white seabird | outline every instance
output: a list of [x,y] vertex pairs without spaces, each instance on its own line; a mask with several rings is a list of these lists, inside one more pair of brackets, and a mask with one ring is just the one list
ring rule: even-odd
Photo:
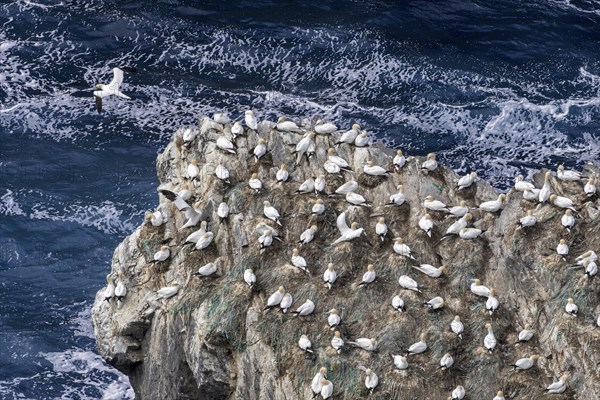
[[357,135],[354,141],[354,145],[357,147],[365,147],[369,145],[370,137],[369,139],[368,132],[364,130],[358,135]]
[[353,124],[351,129],[345,132],[335,144],[337,146],[343,143],[352,144],[353,144],[356,138],[360,133],[361,128],[360,125],[355,123],[356,124]]
[[276,125],[276,129],[279,131],[288,132],[299,132],[301,131],[297,124],[295,122],[286,120],[286,118],[282,116],[280,117],[279,117]]
[[454,360],[450,353],[445,353],[441,359],[440,362],[440,369],[444,370],[448,369],[452,367],[454,363]]
[[192,181],[196,179],[197,178],[199,174],[199,170],[196,159],[192,159],[186,170],[188,178],[192,180]]
[[359,186],[357,182],[353,180],[346,182],[339,187],[335,190],[335,194],[344,195],[345,195],[351,192],[355,192],[358,188]]
[[333,383],[330,381],[326,379],[322,379],[321,382],[321,389],[320,394],[323,400],[325,400],[331,397],[333,393]]
[[485,326],[488,332],[487,334],[484,338],[484,345],[486,349],[487,349],[489,353],[492,353],[497,343],[497,341],[494,334],[492,326],[489,322]]
[[525,324],[524,329],[519,332],[518,337],[518,341],[517,343],[530,341],[529,340],[534,336],[535,331],[530,329],[531,328],[530,324]]
[[308,194],[313,192],[315,188],[315,182],[313,178],[307,178],[294,193],[303,194]]
[[425,214],[418,222],[419,227],[430,237],[432,236],[433,222],[432,218],[429,214]]
[[401,169],[406,163],[406,158],[403,154],[402,150],[398,149],[394,158],[393,159],[394,168],[397,170]]
[[423,206],[427,209],[435,211],[443,211],[448,212],[449,210],[447,206],[442,202],[438,200],[434,200],[432,196],[430,195],[425,198],[423,202]]
[[340,172],[341,168],[336,164],[328,160],[323,164],[323,167],[327,173],[336,175],[340,175]]
[[316,225],[313,225],[310,227],[301,234],[300,239],[298,242],[301,245],[307,244],[311,242],[314,238],[314,236],[318,229]]
[[443,308],[445,304],[445,302],[443,298],[439,296],[437,296],[428,301],[423,303],[431,310],[439,310]]
[[293,298],[291,294],[289,293],[285,293],[285,294],[282,298],[281,303],[280,301],[279,305],[283,313],[286,313],[288,309],[292,306],[293,302]]
[[503,391],[498,391],[497,394],[492,400],[506,400],[504,396]]
[[255,193],[259,193],[262,188],[262,181],[258,178],[258,174],[254,172],[248,182],[249,187],[255,191]]
[[385,204],[388,205],[392,205],[399,206],[405,203],[406,199],[404,194],[403,193],[403,185],[398,185],[397,188],[398,192],[393,194],[389,196],[389,202]]
[[110,301],[115,295],[115,286],[113,282],[110,274],[109,273],[106,277],[107,285],[105,290],[103,294],[105,302],[106,301]]
[[471,172],[471,173],[461,177],[458,181],[456,187],[457,190],[460,190],[465,189],[471,186],[475,181],[477,177],[477,173],[475,172]]
[[519,219],[518,224],[519,228],[524,229],[522,228],[530,227],[536,224],[537,220],[537,217],[533,215],[533,214],[532,210],[527,210],[527,215]]
[[183,230],[190,227],[196,226],[204,216],[203,213],[200,202],[196,202],[193,206],[188,208],[183,211],[187,219],[185,223],[178,230]]
[[310,314],[314,311],[315,307],[315,306],[314,302],[309,299],[308,299],[294,311],[291,313],[296,315],[294,316],[306,316]]
[[459,232],[459,237],[466,240],[470,240],[475,239],[480,236],[482,232],[480,229],[474,228],[462,228]]
[[280,242],[281,240],[276,229],[271,226],[264,223],[265,222],[260,222],[256,225],[255,230],[255,234],[256,232],[259,236],[264,234],[267,230],[271,231],[271,236],[272,234],[273,238],[278,239]]
[[181,185],[181,189],[177,192],[177,196],[178,196],[187,202],[192,196],[192,192],[188,183],[184,181]]
[[222,112],[216,112],[218,113],[214,113],[212,119],[216,122],[223,125],[229,124],[231,121],[231,120],[227,114],[228,113]]
[[314,140],[313,142],[314,136],[314,132],[309,132],[296,144],[295,149],[291,154],[296,154],[296,165],[299,165],[303,155],[307,154],[307,156],[311,156],[308,154],[315,145]]
[[242,123],[239,121],[235,121],[231,128],[231,132],[233,139],[235,139],[239,136],[243,135],[244,130],[243,127]]
[[564,208],[569,209],[573,211],[577,211],[575,210],[573,201],[568,198],[560,196],[555,195],[557,194],[551,194],[549,198],[552,203],[556,206],[560,208]]
[[539,196],[541,189],[537,189],[535,188],[533,189],[527,189],[523,191],[523,197],[525,200],[532,201],[537,201],[539,198]]
[[214,120],[207,116],[202,116],[200,124],[200,133],[202,136],[206,136],[209,132],[214,131],[223,131],[223,125],[220,124],[214,121]]
[[163,287],[156,291],[157,299],[168,299],[176,295],[178,292],[180,288],[180,283],[177,281],[175,281],[174,284],[169,286]]
[[482,285],[480,280],[478,279],[473,279],[473,281],[470,286],[470,291],[475,295],[481,297],[489,297],[490,293],[490,289],[483,285]]
[[334,331],[334,336],[331,341],[331,346],[336,350],[339,355],[344,345],[344,341],[341,337],[341,335],[339,331]]
[[376,272],[375,272],[373,264],[369,264],[367,267],[367,272],[363,273],[362,281],[357,285],[360,286],[365,284],[369,284],[375,281],[376,277]]
[[285,182],[289,179],[289,174],[286,168],[286,165],[282,163],[280,166],[279,170],[276,173],[276,179],[278,183]]
[[310,274],[310,271],[308,270],[306,261],[303,257],[299,255],[299,251],[296,247],[292,251],[292,253],[291,262],[293,266],[298,268],[302,270],[308,274]]
[[253,111],[252,110],[248,110],[246,111],[245,112],[245,116],[244,120],[247,127],[251,129],[256,131],[258,127],[258,123]]
[[513,370],[521,371],[523,370],[527,370],[534,366],[537,361],[540,357],[537,355],[532,355],[531,357],[523,358],[517,360],[512,366],[513,366]]
[[393,363],[396,368],[400,370],[406,370],[408,367],[408,362],[406,357],[402,355],[397,355],[391,354],[391,355],[393,359]]
[[228,139],[224,136],[222,135],[217,139],[216,143],[217,147],[222,150],[231,154],[236,154],[236,146]]
[[213,262],[212,262],[203,266],[198,269],[198,272],[191,274],[194,276],[205,277],[210,276],[216,272],[217,270],[217,265]]
[[303,334],[300,338],[298,342],[299,347],[304,351],[311,353],[313,353],[312,346],[312,344],[310,340],[307,335]]
[[523,192],[527,190],[532,190],[536,187],[530,182],[524,181],[524,177],[521,175],[517,175],[515,179],[514,189],[517,191]]
[[480,211],[484,211],[492,213],[499,212],[502,207],[503,202],[506,198],[506,194],[500,194],[496,200],[489,201],[481,203],[478,208]]
[[397,295],[392,298],[392,308],[396,311],[400,311],[404,312],[405,310],[405,304],[403,299],[398,295]]
[[563,165],[562,164],[557,167],[557,177],[559,180],[566,181],[578,181],[582,179],[580,173],[576,171],[570,170],[565,170]]
[[374,176],[383,176],[388,174],[389,172],[384,168],[383,167],[374,165],[373,161],[369,160],[363,168],[363,172],[367,175]]
[[153,262],[160,262],[164,261],[168,259],[170,255],[170,250],[168,246],[164,245],[162,246],[161,246],[160,250],[155,253],[153,257]]
[[255,158],[255,162],[258,162],[260,158],[264,156],[267,152],[267,148],[265,139],[259,138],[257,144],[253,150],[253,154]]
[[227,203],[225,202],[221,202],[218,207],[217,211],[217,215],[220,219],[221,224],[225,222],[226,221],[229,214],[229,207]]
[[341,318],[338,313],[336,308],[334,308],[328,311],[329,316],[328,317],[328,324],[331,330],[334,330],[341,322]]
[[325,211],[325,204],[324,204],[322,199],[317,199],[315,204],[313,206],[311,211],[313,215],[322,215]]
[[399,284],[402,288],[414,291],[421,293],[421,291],[418,287],[418,285],[416,281],[406,275],[403,275],[399,277]]
[[259,246],[259,250],[261,254],[265,251],[266,248],[271,246],[273,241],[272,231],[270,230],[266,230],[258,239]]
[[316,179],[314,181],[314,189],[316,194],[323,193],[325,192],[325,189],[327,184],[326,179],[324,175],[318,175]]
[[219,179],[223,181],[228,184],[230,184],[229,176],[230,176],[229,170],[224,166],[222,164],[218,164],[216,168],[215,169],[215,176]]
[[565,307],[565,312],[573,316],[576,316],[578,312],[578,307],[574,302],[572,298],[569,298]]
[[358,238],[363,235],[365,236],[365,241],[371,246],[372,246],[367,237],[365,232],[363,228],[359,228],[357,222],[353,222],[349,228],[346,222],[346,215],[344,211],[337,217],[336,224],[341,236],[330,245],[333,246],[339,243],[346,241],[350,241],[354,239]]
[[364,350],[369,351],[375,351],[377,348],[377,342],[375,338],[359,338],[353,341],[349,341],[348,344],[355,346],[353,347],[358,347]]
[[552,394],[559,394],[565,392],[566,388],[567,388],[566,383],[569,378],[569,374],[565,374],[563,375],[562,375],[558,382],[555,382],[548,386],[544,391],[545,393]]
[[382,242],[385,240],[385,236],[386,236],[388,232],[388,228],[385,222],[385,218],[384,217],[380,217],[376,225],[376,230],[375,228],[376,233],[380,238]]
[[585,273],[585,274],[591,282],[596,275],[597,275],[598,271],[598,267],[596,263],[592,261],[589,261],[586,266]]
[[539,192],[538,199],[540,203],[543,203],[547,201],[551,194],[550,180],[552,176],[552,174],[550,171],[546,172],[543,185]]
[[118,302],[122,302],[124,298],[127,294],[127,287],[126,287],[123,279],[123,275],[121,271],[119,271],[118,274],[118,280],[115,289],[115,298],[116,298]]
[[569,252],[569,247],[566,243],[565,239],[560,239],[560,241],[556,248],[556,250],[557,254],[563,258],[564,261],[565,259]]
[[597,254],[593,251],[591,250],[582,254],[576,258],[577,265],[583,265],[584,261],[584,259],[589,258],[589,261],[594,261],[594,262],[598,260]]
[[150,224],[156,227],[157,227],[161,225],[165,222],[165,218],[160,210],[158,210],[154,212],[146,211],[145,216],[146,221],[152,223]]
[[328,161],[333,163],[338,166],[342,169],[346,170],[351,171],[350,165],[349,164],[346,160],[339,156],[335,154],[335,150],[333,148],[329,148],[327,151],[328,157]]
[[410,247],[402,242],[402,238],[394,238],[394,242],[393,249],[395,253],[405,257],[408,257],[414,260],[416,259],[412,256],[412,253]]
[[206,221],[202,221],[199,229],[196,231],[187,236],[183,244],[192,243],[196,244],[201,237],[207,232],[207,223]]
[[462,338],[462,334],[464,330],[464,326],[460,319],[460,316],[456,315],[450,325],[452,332],[456,334],[461,340]]
[[422,264],[418,266],[413,266],[411,267],[423,273],[428,276],[433,278],[437,278],[439,277],[446,271],[447,267],[443,265],[438,268],[435,267],[429,264]]
[[373,369],[367,369],[365,370],[366,376],[365,381],[365,385],[367,389],[371,393],[373,393],[374,389],[377,387],[378,383],[379,382],[378,377],[372,370]]
[[182,136],[184,143],[184,144],[188,144],[192,142],[196,137],[197,135],[197,131],[192,129],[193,128],[188,128],[183,132]]
[[486,302],[486,311],[487,309],[490,315],[491,315],[498,309],[499,305],[499,301],[495,295],[495,291],[492,287],[492,289],[490,289],[488,298]]
[[334,132],[338,129],[333,123],[327,122],[327,123],[320,119],[315,123],[314,130],[315,132],[319,134],[330,134]]
[[253,270],[249,268],[244,271],[244,275],[243,277],[246,284],[251,288],[256,284],[256,276],[253,271]]
[[465,390],[463,386],[459,385],[452,391],[451,398],[453,400],[462,400],[465,396]]
[[334,265],[333,263],[329,263],[323,275],[323,279],[328,288],[329,289],[330,289],[337,278],[337,274],[335,270],[334,269]]
[[595,195],[597,190],[595,183],[595,181],[593,177],[590,177],[584,187],[584,193],[585,191],[587,197],[591,197]]
[[434,171],[438,166],[435,153],[429,153],[426,160],[421,165],[421,170],[430,171]]
[[451,216],[462,217],[466,215],[469,211],[469,209],[467,205],[465,200],[461,200],[458,206],[454,206],[449,209],[449,214],[451,214]]
[[215,235],[211,232],[205,232],[204,234],[200,236],[200,237],[196,243],[195,248],[197,250],[202,250],[209,246],[212,241]]
[[283,286],[280,286],[277,291],[272,294],[271,295],[267,300],[267,304],[264,310],[267,310],[274,307],[279,305],[285,293],[285,290]]
[[280,221],[280,215],[277,209],[272,206],[271,206],[270,202],[265,200],[263,203],[264,207],[263,208],[263,213],[265,217],[275,222],[280,226],[282,226],[282,225]]
[[311,382],[311,389],[314,395],[313,398],[320,394],[322,387],[322,380],[326,379],[327,370],[325,367],[321,367],[319,371],[313,378]]
[[107,85],[99,83],[95,85],[96,88],[101,90],[94,91],[93,94],[95,101],[96,109],[98,113],[102,113],[102,98],[113,95],[126,99],[131,99],[130,97],[124,94],[120,91],[120,87],[123,81],[123,72],[136,72],[136,69],[131,67],[122,67],[120,68],[113,68],[113,78],[111,82]]
[[370,205],[363,196],[357,193],[353,192],[348,192],[345,197],[347,202],[354,205],[366,207],[369,207]]
[[407,357],[409,355],[420,354],[426,351],[427,350],[426,335],[425,333],[421,333],[419,336],[419,341],[416,342],[411,345],[408,349],[406,353]]
[[455,222],[448,227],[444,235],[444,237],[446,237],[452,235],[459,235],[460,231],[468,226],[469,221],[471,221],[473,217],[471,213],[466,213],[465,215],[460,218]]

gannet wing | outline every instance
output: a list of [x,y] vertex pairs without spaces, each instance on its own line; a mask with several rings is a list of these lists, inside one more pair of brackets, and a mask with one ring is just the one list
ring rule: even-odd
[[98,113],[101,113],[102,111],[102,97],[95,94],[94,93],[95,103],[96,109]]
[[113,78],[108,87],[113,90],[118,90],[123,81],[123,70],[119,68],[113,68]]
[[346,221],[346,217],[345,212],[342,212],[337,218],[336,222],[338,229],[340,232],[342,236],[346,234],[346,232],[350,231],[350,229],[347,224]]
[[179,196],[175,193],[169,190],[163,189],[158,190],[158,191],[175,204],[178,209],[178,210],[183,211],[188,209],[191,208],[189,204]]

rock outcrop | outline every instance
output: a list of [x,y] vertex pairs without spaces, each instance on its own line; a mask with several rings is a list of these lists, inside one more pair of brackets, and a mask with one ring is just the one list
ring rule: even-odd
[[[454,236],[440,240],[453,220],[441,212],[430,212],[435,222],[431,239],[418,226],[424,198],[429,195],[452,206],[464,199],[470,207],[497,197],[496,190],[482,181],[462,191],[455,190],[458,175],[442,166],[430,173],[421,172],[416,159],[385,177],[366,176],[362,171],[366,159],[391,170],[392,151],[378,145],[359,149],[343,143],[336,152],[348,161],[355,172],[328,176],[322,168],[337,135],[316,135],[317,151],[308,164],[305,157],[296,168],[290,154],[301,134],[277,132],[266,120],[257,129],[237,139],[237,156],[221,151],[214,145],[219,133],[214,129],[197,136],[191,145],[184,144],[180,129],[156,162],[161,187],[177,191],[186,178],[187,162],[197,158],[201,173],[194,183],[194,195],[208,215],[214,240],[204,251],[183,245],[185,238],[199,227],[179,230],[186,220],[171,201],[160,195],[159,206],[168,221],[160,227],[143,224],[117,247],[112,260],[112,276],[121,270],[128,292],[122,303],[104,300],[104,288],[98,292],[92,314],[99,352],[111,364],[128,375],[138,399],[312,399],[310,380],[325,365],[337,399],[366,398],[365,375],[358,366],[370,367],[380,378],[371,399],[446,399],[457,385],[465,386],[468,399],[492,399],[500,389],[510,399],[541,399],[545,387],[567,372],[570,376],[567,392],[554,398],[594,399],[600,397],[600,333],[595,320],[600,310],[598,283],[585,277],[583,268],[573,268],[575,257],[589,250],[600,250],[600,229],[597,204],[585,197],[580,182],[551,181],[553,192],[572,198],[581,211],[570,233],[559,222],[564,211],[552,205],[526,201],[520,192],[511,191],[500,213],[473,212],[474,226],[485,231],[479,239],[464,240]],[[328,193],[352,178],[373,207],[352,206],[341,196],[293,194],[305,179],[326,174]],[[333,336],[324,313],[335,307],[343,317],[339,330],[346,341],[360,337],[377,338],[378,352],[369,352],[346,345],[340,355],[329,345]],[[263,311],[267,298],[281,286],[294,297],[293,310],[310,298],[316,305],[315,312],[303,318],[276,310]],[[432,279],[411,267],[415,262],[392,251],[394,236],[410,246],[419,264],[447,265],[445,275]],[[365,228],[372,247],[364,239],[330,246],[339,235],[335,219],[344,210],[348,221]],[[310,275],[290,265],[291,254],[302,232],[314,223],[319,227],[314,241],[298,248],[307,261]],[[475,277],[497,292],[501,308],[490,316],[485,307],[485,298],[475,297],[468,288]],[[399,354],[418,339],[420,333],[426,333],[427,352],[408,357],[409,369],[395,370],[390,354]],[[261,220],[277,228],[282,238],[261,254],[254,229]],[[263,217],[263,200],[269,200],[282,214],[282,228]],[[541,355],[537,365],[527,371],[511,372],[515,360],[535,354]],[[397,278],[406,274],[423,286],[423,293],[400,289]],[[498,344],[491,354],[483,347],[486,323],[491,322]],[[384,207],[399,183],[403,185],[407,205]],[[257,162],[250,156],[259,136],[268,142],[268,154]],[[339,276],[330,291],[323,283],[323,272],[331,261]],[[157,299],[156,291],[175,282],[181,283],[178,294],[168,299]],[[316,360],[310,359],[297,345],[302,333],[311,338]],[[192,277],[192,273],[209,262],[217,263],[217,272],[209,278]],[[517,221],[532,209],[539,222],[532,227],[517,230]],[[275,182],[275,167],[287,163],[292,181],[280,184]],[[536,331],[532,341],[516,345],[518,332],[528,323]],[[171,256],[166,262],[150,263],[162,243],[171,245]],[[384,216],[390,231],[383,242],[375,235],[375,225],[379,216]],[[357,287],[368,264],[375,264],[376,282]],[[444,297],[447,306],[432,313],[422,304],[436,296]],[[462,340],[450,331],[450,322],[459,314],[465,326]],[[213,171],[219,163],[229,168],[231,185],[217,179]],[[263,182],[263,190],[257,194],[248,187],[248,178],[255,171]],[[258,282],[252,289],[242,280],[245,269],[253,268]],[[397,293],[405,300],[406,312],[394,312],[390,302]],[[327,207],[323,216],[310,215],[315,199],[322,198]],[[229,218],[221,224],[216,212],[222,200],[230,206]],[[454,355],[453,368],[441,372],[438,364],[445,353]],[[554,250],[562,238],[571,248],[565,262]],[[566,298],[573,298],[580,311],[576,317],[565,314]],[[535,176],[536,187],[541,187],[544,171]]]

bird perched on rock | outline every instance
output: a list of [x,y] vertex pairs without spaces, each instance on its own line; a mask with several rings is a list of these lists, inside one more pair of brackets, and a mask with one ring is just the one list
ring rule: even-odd
[[311,389],[314,394],[313,398],[315,397],[321,393],[322,385],[322,381],[326,378],[327,370],[325,367],[321,367],[319,371],[313,378],[311,382]]
[[449,212],[449,210],[447,206],[442,202],[438,200],[434,200],[432,196],[429,195],[424,199],[423,204],[424,208],[434,211],[440,211]]
[[540,357],[537,355],[532,355],[531,357],[518,359],[512,366],[513,366],[513,370],[521,371],[523,370],[527,370],[534,366],[537,361]]
[[452,367],[454,363],[454,360],[450,353],[445,353],[441,359],[440,362],[440,369],[442,370],[446,370]]
[[380,238],[382,242],[385,240],[385,236],[386,236],[388,232],[388,228],[385,222],[385,218],[384,217],[380,217],[376,225],[376,230],[375,228],[376,233]]
[[405,310],[405,305],[404,300],[399,296],[397,295],[392,298],[392,308],[396,311],[400,311],[404,312]]
[[369,264],[367,267],[367,273],[366,271],[363,275],[362,280],[358,285],[359,286],[369,284],[375,281],[376,277],[376,272],[375,272],[373,264]]
[[532,210],[527,210],[527,215],[519,219],[518,224],[519,228],[524,229],[522,228],[530,227],[536,224],[537,220],[537,219],[533,214]]
[[334,333],[334,337],[332,338],[331,343],[332,348],[334,348],[339,355],[344,345],[344,341],[341,337],[341,335],[339,331],[335,331]]
[[406,199],[404,194],[403,191],[403,185],[398,185],[397,188],[398,192],[394,194],[390,195],[388,204],[387,202],[385,206],[399,206],[405,203]]
[[425,333],[421,333],[419,337],[419,341],[416,342],[411,345],[406,352],[407,357],[409,355],[420,354],[426,351],[428,346],[427,345],[425,338],[426,338],[426,334]]
[[459,385],[452,391],[451,398],[453,400],[460,400],[464,399],[465,395],[465,390],[463,386]]
[[377,343],[376,339],[372,338],[371,339],[367,338],[359,338],[354,341],[350,341],[347,343],[355,347],[358,347],[364,350],[374,352],[372,351],[376,351],[377,347]]
[[318,230],[317,225],[313,225],[310,227],[301,234],[300,239],[298,242],[302,247],[302,245],[310,243],[314,238],[315,234]]
[[353,144],[355,140],[360,133],[361,127],[360,125],[355,123],[356,124],[353,124],[351,129],[345,132],[335,144],[335,146],[339,146],[339,145],[344,143],[349,144]]
[[337,309],[333,308],[327,312],[329,314],[328,319],[328,324],[331,330],[333,330],[337,328],[341,322],[341,318],[338,313]]
[[497,310],[499,306],[499,302],[496,296],[495,295],[495,291],[494,289],[490,289],[488,298],[486,302],[486,311],[487,309],[490,315],[491,315]]
[[253,271],[253,270],[249,268],[244,271],[244,280],[247,285],[251,288],[256,284],[256,276]]
[[396,170],[400,170],[406,163],[406,158],[404,155],[402,150],[398,149],[394,158],[393,159],[393,163],[394,167]]
[[337,274],[335,270],[334,269],[334,264],[329,262],[328,266],[323,275],[323,279],[329,290],[330,289],[331,289],[333,284],[336,280],[337,278]]
[[526,342],[530,340],[533,336],[535,332],[536,331],[532,330],[530,324],[525,324],[524,329],[519,332],[518,339],[518,343]]
[[559,180],[566,181],[578,181],[582,179],[580,173],[576,171],[570,170],[565,170],[564,165],[560,164],[557,168],[557,177]]
[[425,171],[426,172],[434,171],[438,166],[435,153],[429,153],[426,160],[421,165],[421,170]]
[[289,174],[286,168],[286,164],[281,163],[279,170],[276,173],[276,177],[277,183],[279,183],[286,182],[289,178]]
[[407,357],[402,355],[397,355],[391,354],[393,361],[394,366],[399,370],[405,370],[408,368],[408,364]]
[[371,369],[364,369],[366,375],[365,380],[365,386],[369,392],[370,393],[372,394],[374,390],[377,386],[379,382],[378,377]]
[[244,120],[247,127],[252,130],[256,131],[258,127],[258,123],[253,111],[251,110],[247,110],[246,112],[245,110],[245,115]]
[[567,382],[569,378],[569,374],[563,374],[559,380],[559,381],[553,383],[547,387],[544,391],[545,393],[552,394],[559,394],[565,392],[567,387]]
[[217,266],[215,263],[211,262],[199,268],[198,271],[192,274],[193,276],[206,277],[213,275],[217,270]]
[[406,275],[402,275],[399,279],[399,283],[402,288],[414,291],[421,293],[421,290],[420,290],[416,281]]
[[424,303],[431,310],[440,310],[444,307],[445,303],[444,299],[442,297],[438,296]]
[[461,321],[460,316],[456,315],[450,325],[452,332],[456,334],[461,340],[462,338],[462,334],[464,330],[464,326],[462,322]]
[[359,228],[358,223],[354,221],[349,228],[346,222],[346,215],[344,211],[337,217],[336,224],[341,236],[330,245],[333,246],[339,243],[352,240],[363,236],[366,238],[364,239],[371,247],[372,245],[369,241],[363,228]]
[[462,190],[467,188],[471,186],[475,181],[477,177],[477,173],[475,172],[471,172],[471,173],[461,177],[458,181],[456,186],[456,190]]
[[430,237],[432,236],[433,222],[432,218],[429,214],[425,214],[419,221],[418,224],[421,229]]
[[292,293],[285,293],[280,303],[279,304],[281,311],[285,314],[292,305],[293,303],[293,298],[291,294]]
[[568,298],[567,303],[565,307],[565,312],[570,315],[575,316],[577,315],[578,311],[578,307],[574,302],[572,298]]
[[433,278],[437,278],[439,277],[446,271],[447,267],[443,265],[438,268],[435,267],[429,264],[422,264],[418,266],[413,266],[411,267],[423,273],[428,276]]
[[314,215],[322,215],[325,211],[325,205],[322,199],[317,199],[315,203],[312,208],[311,213]]
[[298,342],[299,347],[304,351],[309,353],[313,353],[312,346],[312,344],[310,340],[307,335],[303,334],[300,338]]
[[489,353],[492,353],[497,343],[497,341],[493,331],[492,325],[488,322],[485,326],[488,332],[486,336],[484,338],[484,345],[486,349],[487,349]]
[[500,211],[501,208],[504,200],[506,199],[506,195],[504,194],[500,194],[496,200],[490,201],[485,202],[480,204],[478,208],[480,211],[484,211],[488,212],[493,213]]
[[291,262],[293,266],[298,268],[307,273],[307,274],[311,274],[310,273],[307,267],[307,263],[304,257],[300,256],[299,254],[299,250],[295,247],[292,251],[292,255]]
[[285,293],[285,290],[283,286],[280,286],[277,291],[272,294],[271,295],[267,300],[267,304],[264,310],[268,310],[279,305]]

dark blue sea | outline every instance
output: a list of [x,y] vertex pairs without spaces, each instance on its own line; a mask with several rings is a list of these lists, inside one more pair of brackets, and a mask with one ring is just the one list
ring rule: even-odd
[[[0,399],[115,399],[134,398],[126,377],[105,363],[96,351],[90,314],[94,295],[103,286],[115,246],[142,222],[143,212],[157,205],[155,159],[176,128],[196,124],[199,115],[225,110],[238,117],[251,107],[260,118],[282,115],[313,118],[318,115],[346,128],[356,121],[379,138],[418,156],[436,150],[441,161],[462,172],[474,169],[500,189],[507,188],[518,171],[528,176],[536,168],[564,163],[572,167],[600,159],[600,0],[392,1],[167,1],[1,0],[0,7]],[[103,115],[96,114],[90,88],[96,83],[110,81],[113,66],[136,66],[139,72],[126,76],[122,90],[134,100],[105,99]]]

